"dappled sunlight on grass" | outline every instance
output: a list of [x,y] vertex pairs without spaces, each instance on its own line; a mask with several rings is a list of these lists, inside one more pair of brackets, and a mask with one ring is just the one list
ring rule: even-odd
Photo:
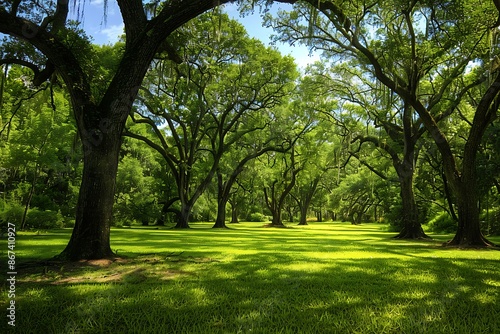
[[[30,332],[110,332],[187,333],[413,333],[417,327],[419,332],[486,332],[492,328],[500,328],[499,266],[500,252],[492,250],[463,250],[444,248],[439,245],[446,236],[438,241],[414,241],[396,240],[379,225],[354,225],[335,223],[320,223],[284,229],[262,228],[262,224],[242,223],[223,230],[211,230],[211,224],[194,224],[191,230],[143,228],[112,229],[112,248],[127,257],[108,263],[58,264],[29,268],[20,273],[18,302],[20,318],[19,327],[28,326]],[[71,231],[52,231],[44,234],[23,233],[19,236],[18,261],[30,261],[51,257],[63,249]]]

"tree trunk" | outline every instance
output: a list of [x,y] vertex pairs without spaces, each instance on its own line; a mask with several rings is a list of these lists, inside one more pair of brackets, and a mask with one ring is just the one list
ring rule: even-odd
[[[456,173],[456,167],[449,163],[449,167],[445,165],[446,178],[450,181],[450,187],[456,197],[458,205],[458,227],[457,232],[453,239],[446,244],[451,246],[470,247],[486,247],[495,245],[484,237],[480,227],[479,192],[477,183],[476,166],[477,153],[479,149],[482,139],[487,128],[496,118],[500,103],[500,74],[497,74],[495,80],[490,86],[487,91],[483,96],[477,107],[467,141],[464,148],[461,173]],[[451,153],[446,152],[442,155],[444,162],[453,161]]]
[[221,172],[217,169],[217,185],[218,189],[217,194],[217,214],[216,221],[213,228],[227,228],[225,223],[226,215],[226,206],[230,196],[229,191],[232,184],[230,180],[227,183],[223,182],[223,176]]
[[307,220],[307,216],[308,206],[305,205],[305,204],[300,206],[300,217],[298,226],[299,225],[308,225]]
[[321,208],[318,212],[317,210],[317,222],[323,222],[323,218],[322,211]]
[[189,219],[192,207],[190,205],[186,204],[182,204],[182,206],[180,212],[178,216],[178,220],[174,228],[179,229],[181,229],[190,228],[189,223]]
[[[68,1],[57,1],[56,16],[54,14],[51,31],[40,27],[4,10],[0,10],[0,32],[25,40],[44,54],[54,66],[68,89],[80,136],[84,145],[84,163],[82,183],[80,188],[75,225],[70,241],[59,258],[72,260],[106,258],[114,256],[110,246],[110,230],[121,134],[140,85],[159,46],[170,34],[187,21],[212,8],[229,1],[223,0],[215,2],[194,0],[194,1],[175,1],[164,8],[158,16],[164,19],[147,21],[140,1],[118,1],[127,36],[124,54],[104,95],[100,99],[93,95],[88,78],[75,54],[75,50],[59,39],[59,31],[64,27],[68,10]],[[93,110],[95,100],[100,100],[101,110]],[[106,124],[116,126],[112,133],[108,133]],[[185,218],[186,224],[189,213]]]
[[413,179],[413,168],[408,164],[403,164],[398,170],[401,191],[400,192],[402,203],[402,217],[403,227],[400,233],[393,238],[400,239],[424,239],[430,238],[424,232],[419,220],[419,216],[418,207],[414,196]]
[[455,222],[458,222],[458,218],[455,211],[452,198],[445,173],[443,171],[442,176],[444,191],[445,198],[448,205],[450,215]]
[[328,211],[332,221],[336,221],[337,217],[336,213],[333,211]]
[[167,216],[165,216],[169,213],[174,213],[177,217],[181,214],[180,213],[177,209],[171,208],[171,207],[175,202],[179,200],[179,197],[174,197],[163,203],[161,214],[157,221],[155,225],[160,226],[165,226],[165,220]]
[[169,208],[169,203],[167,202],[166,201],[163,205],[160,216],[158,218],[155,225],[158,226],[165,226],[165,220],[167,212],[167,211]]
[[264,188],[264,195],[266,202],[266,204],[270,211],[272,216],[272,220],[269,226],[274,227],[285,227],[282,221],[281,214],[282,216],[282,208],[278,203],[278,199],[275,197],[277,197],[275,193],[275,185],[277,182],[275,181],[271,187],[270,197],[268,197],[268,194],[266,188]]
[[238,214],[238,209],[236,205],[236,203],[235,203],[231,205],[231,224],[235,224],[239,223]]
[[226,223],[225,225],[226,211],[226,204],[228,199],[226,199],[222,197],[218,199],[217,217],[214,225],[213,228],[227,228]]
[[481,231],[480,224],[480,215],[478,189],[475,176],[475,164],[467,163],[464,162],[462,175],[460,184],[456,186],[458,214],[458,228],[454,238],[446,244],[450,246],[469,247],[477,247],[494,246],[494,244],[485,238]]
[[178,217],[178,220],[174,228],[179,229],[186,229],[190,228],[188,220],[189,216],[189,215],[182,214],[182,211],[181,213]]
[[22,219],[21,224],[20,230],[24,230],[26,226],[27,215],[29,210],[34,193],[39,171],[39,164],[37,163],[35,167],[34,177],[33,178],[28,196],[25,206]]
[[280,208],[275,209],[277,210],[272,210],[272,221],[270,225],[270,226],[275,227],[285,227],[282,220],[282,215],[281,213],[282,209]]
[[294,216],[292,207],[291,206],[287,208],[289,220],[290,223],[293,223],[294,221]]
[[162,213],[158,219],[157,220],[155,224],[157,226],[165,226],[165,215],[162,210]]
[[75,225],[70,241],[59,257],[67,260],[94,259],[111,258],[115,256],[110,247],[110,228],[112,220],[112,209],[114,202],[115,184],[121,140],[121,131],[113,131],[102,136],[91,144],[84,142],[84,164],[82,182],[79,194]]

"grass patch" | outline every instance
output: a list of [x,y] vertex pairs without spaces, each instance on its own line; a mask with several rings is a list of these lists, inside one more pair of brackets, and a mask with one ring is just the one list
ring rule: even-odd
[[[354,225],[335,223],[318,223],[286,229],[268,229],[257,223],[242,223],[223,230],[210,229],[212,224],[196,224],[189,230],[141,228],[133,229],[113,229],[112,234],[112,248],[124,257],[115,261],[95,261],[75,263],[47,262],[35,265],[34,261],[52,257],[63,249],[70,235],[70,230],[58,230],[40,234],[22,233],[17,237],[16,256],[20,266],[16,291],[16,333],[324,333],[490,333],[500,328],[500,252],[493,250],[461,250],[444,248],[439,245],[452,236],[434,234],[435,241],[407,241],[390,239],[395,234],[384,231],[380,225]],[[2,285],[1,300],[4,311],[7,304],[6,285]],[[0,326],[0,330],[7,324],[5,318]],[[8,249],[2,239],[2,251]],[[5,251],[1,258],[6,262]]]

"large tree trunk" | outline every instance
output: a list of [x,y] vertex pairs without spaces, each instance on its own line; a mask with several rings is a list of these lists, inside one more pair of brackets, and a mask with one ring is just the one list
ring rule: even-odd
[[454,188],[457,197],[458,217],[458,226],[457,231],[453,239],[448,242],[446,245],[464,247],[475,247],[494,246],[494,244],[486,239],[481,232],[480,223],[480,215],[478,189],[476,180],[475,165],[475,158],[472,162],[464,160],[462,171],[462,176]]
[[227,228],[226,223],[225,225],[226,212],[226,208],[227,200],[229,199],[219,196],[218,201],[217,216],[216,221],[213,227],[214,228]]
[[174,228],[179,229],[181,229],[190,228],[189,223],[189,219],[191,212],[192,207],[190,205],[186,204],[183,203],[179,214],[177,222]]
[[[414,129],[413,118],[414,112],[413,108],[406,100],[404,104],[403,121],[403,139],[404,148],[402,161],[398,162],[395,156],[393,156],[393,164],[399,177],[401,198],[402,202],[402,222],[403,224],[401,232],[394,238],[403,239],[416,239],[429,238],[424,232],[419,220],[419,213],[414,194],[414,178],[415,164],[418,153],[415,148],[418,137],[418,131]],[[414,90],[419,86],[416,81],[411,84]],[[415,76],[413,79],[418,80]]]
[[121,131],[114,131],[105,134],[92,144],[84,141],[84,164],[82,182],[77,207],[75,226],[69,243],[59,257],[67,260],[94,259],[111,258],[115,256],[110,248],[110,228],[112,220],[112,209],[114,202],[115,184],[121,140]]
[[299,224],[297,225],[308,225],[307,220],[307,213],[309,205],[304,204],[300,206],[300,213]]
[[458,228],[455,237],[446,244],[453,246],[468,247],[482,247],[493,246],[494,244],[486,239],[481,232],[479,214],[480,216],[476,168],[477,153],[479,149],[482,139],[487,128],[496,118],[500,103],[500,75],[497,74],[495,81],[491,84],[479,103],[477,107],[467,141],[464,148],[461,173],[457,173],[452,164],[453,161],[451,152],[441,152],[445,163],[449,163],[445,167],[445,173],[457,200],[458,208]]
[[277,208],[277,209],[272,211],[272,221],[270,225],[270,226],[275,227],[285,227],[282,220],[282,210],[281,208]]
[[419,220],[419,213],[414,194],[413,179],[413,168],[407,164],[398,168],[399,179],[401,191],[400,192],[402,203],[402,222],[403,224],[401,232],[394,238],[401,239],[418,239],[429,238],[424,232]]
[[266,204],[270,211],[272,216],[272,222],[267,226],[276,227],[285,227],[282,221],[282,208],[279,204],[279,201],[275,192],[275,186],[277,182],[275,180],[270,188],[270,192],[269,197],[265,186],[264,189],[264,195]]
[[494,245],[486,239],[483,235],[480,228],[479,212],[477,196],[472,194],[470,187],[463,198],[458,201],[458,228],[456,234],[452,240],[447,243],[449,245],[455,245],[464,247],[485,246],[485,245],[489,246]]

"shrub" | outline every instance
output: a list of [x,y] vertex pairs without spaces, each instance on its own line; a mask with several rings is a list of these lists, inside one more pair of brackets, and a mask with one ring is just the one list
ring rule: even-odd
[[66,217],[64,220],[64,227],[67,228],[74,228],[75,224],[75,220],[74,218],[70,218]]
[[253,212],[255,213],[251,213],[248,217],[247,220],[251,222],[265,222],[266,220],[266,216],[261,213],[257,212]]
[[447,212],[442,212],[435,217],[428,223],[428,227],[430,231],[434,232],[443,233],[451,233],[456,232],[457,228],[457,224],[451,217]]
[[27,221],[27,227],[35,229],[47,229],[60,228],[64,227],[64,219],[61,213],[59,212],[49,210],[43,211],[38,210],[37,208],[33,208],[28,212]]
[[4,221],[6,225],[8,223],[13,223],[20,227],[19,225],[22,221],[22,218],[25,210],[23,206],[17,203],[4,203],[4,207],[2,211],[0,211],[0,220]]

